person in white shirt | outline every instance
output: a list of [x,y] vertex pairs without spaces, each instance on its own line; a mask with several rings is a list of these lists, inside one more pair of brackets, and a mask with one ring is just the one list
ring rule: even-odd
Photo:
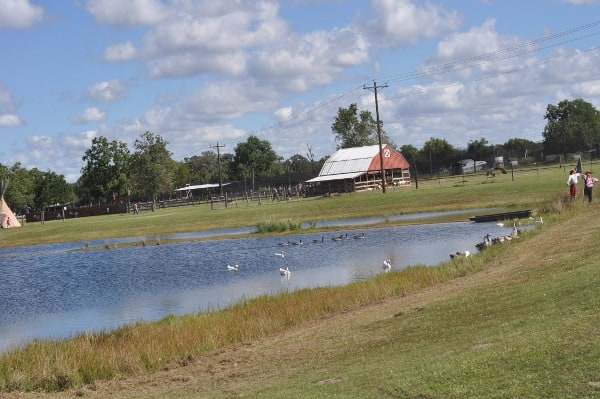
[[568,187],[569,185],[570,196],[572,201],[576,198],[576,194],[577,188],[578,178],[581,174],[577,172],[573,169],[572,171],[571,169],[567,182]]

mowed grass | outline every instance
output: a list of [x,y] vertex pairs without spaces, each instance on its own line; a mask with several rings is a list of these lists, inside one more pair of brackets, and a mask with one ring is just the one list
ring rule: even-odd
[[[523,191],[519,197],[532,201],[515,200],[512,206],[538,206],[548,210],[543,225],[514,242],[489,248],[476,256],[431,267],[415,266],[401,272],[386,273],[370,280],[346,286],[304,290],[275,297],[266,296],[243,302],[223,311],[182,317],[169,317],[157,323],[141,323],[104,334],[86,334],[68,341],[32,343],[23,349],[16,349],[0,356],[0,389],[6,391],[66,391],[64,396],[187,398],[278,397],[435,398],[480,398],[597,397],[600,393],[600,317],[597,311],[600,300],[600,257],[594,249],[600,245],[600,208],[582,203],[564,204],[565,176],[544,179],[532,178],[527,187],[539,187],[538,195]],[[473,191],[485,186],[479,193],[490,201],[477,206],[508,206],[508,201],[493,203],[488,191],[512,192],[496,188],[509,182],[472,184]],[[127,390],[115,383],[102,385],[101,380],[124,381],[140,377],[153,388]],[[422,187],[430,195],[457,196],[461,186]],[[224,355],[220,363],[234,366],[217,373],[209,362]],[[170,369],[167,377],[158,377],[165,368]],[[43,397],[62,397],[60,392]],[[251,351],[252,361],[243,360]],[[321,199],[334,202],[337,198]]]
[[[209,204],[172,208],[158,209],[154,212],[142,212],[138,215],[128,214],[119,214],[80,218],[27,224],[23,227],[0,231],[0,247],[42,244],[60,242],[88,242],[94,240],[106,240],[108,244],[111,238],[132,237],[144,241],[160,240],[164,236],[174,233],[256,226],[262,223],[273,223],[294,224],[350,218],[479,208],[502,207],[526,209],[535,207],[544,212],[553,208],[553,204],[566,190],[566,174],[563,168],[555,167],[522,169],[505,174],[497,173],[494,178],[487,178],[484,174],[459,176],[444,179],[421,180],[407,188],[389,188],[384,195],[380,191],[275,202],[269,201],[231,202],[226,209],[223,204],[217,209],[211,209]],[[444,219],[453,220],[466,217],[462,215]]]

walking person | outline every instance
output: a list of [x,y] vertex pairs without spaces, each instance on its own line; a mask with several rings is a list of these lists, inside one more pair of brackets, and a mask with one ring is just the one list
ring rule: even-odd
[[575,200],[576,196],[578,180],[578,178],[581,174],[577,172],[575,169],[571,170],[567,181],[567,184],[569,187],[570,196],[571,202]]
[[593,177],[589,171],[586,171],[583,177],[585,183],[584,190],[584,196],[587,196],[589,204],[590,202],[591,204],[593,197],[593,195],[592,190],[594,186],[594,184],[599,181],[598,180],[597,178]]

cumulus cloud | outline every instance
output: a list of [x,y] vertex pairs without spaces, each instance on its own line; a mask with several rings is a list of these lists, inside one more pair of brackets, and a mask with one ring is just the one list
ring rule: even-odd
[[137,52],[135,46],[130,41],[123,43],[110,46],[105,50],[103,57],[105,61],[112,62],[117,62],[134,60],[137,56]]
[[95,107],[90,107],[92,108],[88,108],[80,115],[72,117],[71,120],[75,123],[79,124],[83,124],[91,122],[95,122],[102,121],[106,119],[106,113],[102,111]]
[[[85,131],[77,134],[53,136],[41,135],[32,135],[25,138],[26,149],[13,154],[12,162],[19,162],[26,168],[36,168],[42,170],[48,170],[63,174],[67,182],[73,183],[80,177],[83,164],[82,157],[85,151],[90,148],[93,139],[96,135],[96,131]],[[52,154],[51,158],[48,154]]]
[[41,7],[32,5],[29,0],[4,0],[0,8],[0,29],[6,28],[25,29],[30,27],[42,21],[44,14],[44,9]]
[[112,79],[114,80],[105,81],[97,83],[90,87],[87,91],[88,96],[95,101],[106,103],[111,103],[120,100],[127,88],[127,85],[119,79]]
[[372,4],[375,14],[372,19],[359,21],[358,26],[364,30],[374,44],[383,47],[395,47],[415,43],[420,39],[437,37],[457,29],[462,25],[462,18],[458,12],[447,10],[440,6],[427,2],[421,5],[409,0],[373,0]]
[[14,114],[1,114],[0,112],[0,128],[5,127],[11,127],[18,126],[22,124],[22,122],[18,116]]
[[18,126],[22,124],[21,119],[14,112],[15,108],[13,102],[11,93],[0,85],[0,128],[5,127],[9,127]]
[[348,28],[331,31],[319,31],[303,35],[291,35],[285,40],[281,40],[277,46],[257,52],[252,62],[251,74],[259,79],[268,80],[282,88],[291,91],[304,91],[316,84],[326,84],[331,82],[348,67],[359,65],[368,61],[368,46],[363,37]]
[[[287,24],[279,15],[279,4],[275,1],[268,0],[259,2],[244,1],[233,4],[210,1],[190,2],[176,2],[163,6],[169,8],[163,12],[164,18],[155,22],[139,43],[128,41],[111,45],[104,50],[104,60],[112,62],[127,61],[139,61],[145,63],[150,79],[181,78],[203,75],[221,76],[228,79],[260,80],[282,92],[288,91],[299,92],[308,90],[315,85],[329,84],[347,68],[368,62],[369,44],[364,35],[352,27],[335,28],[329,31],[318,31],[299,34],[290,32]],[[109,0],[96,0],[88,2],[88,11],[98,14],[91,6],[107,5]]]
[[89,0],[85,5],[86,10],[100,23],[112,25],[120,27],[132,27],[156,24],[165,19],[169,13],[169,9],[159,0],[129,0],[125,1],[119,0]]

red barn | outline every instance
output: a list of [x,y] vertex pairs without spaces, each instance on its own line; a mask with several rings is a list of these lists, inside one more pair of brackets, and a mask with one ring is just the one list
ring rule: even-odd
[[[379,145],[370,145],[372,146],[357,147],[340,149],[330,156],[324,164],[318,176],[305,182],[315,193],[350,192],[372,190],[382,188],[381,163],[379,154]],[[387,145],[382,146],[383,166],[386,182],[386,187],[408,186],[411,185],[409,165],[403,155],[397,152]]]

